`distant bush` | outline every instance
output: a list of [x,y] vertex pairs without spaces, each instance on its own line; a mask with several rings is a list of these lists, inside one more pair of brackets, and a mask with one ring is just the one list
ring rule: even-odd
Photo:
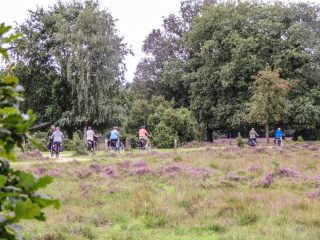
[[153,140],[153,144],[159,148],[172,148],[174,144],[174,140],[177,139],[178,141],[178,137],[173,133],[172,129],[167,126],[163,123],[159,123],[155,129],[152,140]]
[[25,149],[27,151],[31,151],[37,149],[41,150],[42,151],[46,151],[47,149],[48,140],[47,139],[47,132],[35,132],[31,134],[31,139],[26,142]]
[[240,133],[239,132],[237,139],[237,145],[239,148],[243,148],[244,146],[244,142],[242,138]]
[[293,134],[293,138],[291,138],[295,141],[297,141],[300,135],[305,141],[316,141],[320,140],[320,130],[318,129],[304,129],[302,130],[298,130]]
[[86,145],[84,141],[80,138],[79,134],[74,134],[73,138],[74,139],[70,140],[71,149],[69,150],[75,151],[76,154],[81,155],[85,153],[86,153]]
[[74,149],[73,145],[72,140],[68,139],[69,138],[64,138],[63,141],[62,146],[63,144],[64,150],[69,151],[73,151]]
[[181,108],[175,109],[171,107],[160,105],[153,114],[149,116],[148,123],[153,134],[153,142],[156,147],[163,148],[172,148],[174,139],[184,142],[190,141],[195,139],[195,132],[196,121],[191,112],[185,108]]
[[304,140],[302,136],[298,136],[297,141],[299,142],[303,142]]

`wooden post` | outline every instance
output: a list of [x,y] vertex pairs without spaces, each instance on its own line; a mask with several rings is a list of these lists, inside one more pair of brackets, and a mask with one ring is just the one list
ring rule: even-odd
[[174,148],[176,151],[177,147],[177,139],[174,139]]
[[126,150],[130,151],[132,146],[131,147],[131,142],[132,144],[131,138],[126,138],[125,144]]

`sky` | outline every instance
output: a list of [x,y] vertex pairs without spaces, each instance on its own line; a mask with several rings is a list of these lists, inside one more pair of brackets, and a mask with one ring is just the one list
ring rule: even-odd
[[[144,40],[153,28],[160,28],[162,23],[163,17],[167,16],[171,13],[179,13],[180,0],[99,0],[101,7],[108,10],[112,14],[113,18],[118,20],[116,26],[119,31],[119,35],[124,37],[124,41],[130,46],[134,53],[134,56],[127,56],[126,61],[127,68],[126,79],[128,81],[132,81],[137,64],[144,55],[141,49]],[[28,10],[35,10],[37,6],[45,7],[45,9],[54,4],[58,0],[1,0],[0,19],[0,23],[4,22],[8,25],[14,26],[16,22],[21,23],[28,18]]]

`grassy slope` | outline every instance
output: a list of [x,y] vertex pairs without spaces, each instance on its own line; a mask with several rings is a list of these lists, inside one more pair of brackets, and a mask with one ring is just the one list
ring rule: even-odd
[[[320,184],[320,180],[312,178],[319,173],[320,166],[318,163],[320,154],[316,147],[300,146],[290,145],[279,151],[273,148],[251,148],[239,149],[235,147],[180,150],[176,153],[172,151],[158,151],[151,153],[124,153],[114,158],[107,153],[101,152],[94,156],[83,157],[81,162],[55,163],[48,162],[28,165],[17,164],[16,167],[36,171],[41,168],[59,175],[46,192],[61,200],[62,208],[59,210],[47,209],[48,218],[46,223],[25,222],[27,238],[52,240],[65,239],[173,239],[185,240],[194,239],[217,239],[221,240],[232,239],[318,239],[320,232],[320,218],[318,214],[320,203],[318,199],[310,199],[306,194],[316,191]],[[258,187],[261,179],[268,173],[276,171],[277,164],[271,162],[278,162],[281,166],[294,168],[301,173],[304,177],[276,176],[269,188]],[[117,176],[113,177],[95,171],[90,167],[93,162],[100,168],[110,166]],[[143,160],[149,165],[143,167],[140,175],[132,164]],[[207,169],[213,172],[206,176]]]

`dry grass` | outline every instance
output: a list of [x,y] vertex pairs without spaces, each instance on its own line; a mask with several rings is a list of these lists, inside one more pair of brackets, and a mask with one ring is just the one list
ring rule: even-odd
[[[170,150],[147,153],[125,153],[116,157],[111,157],[101,152],[92,157],[92,161],[61,163],[42,162],[35,165],[17,165],[17,167],[40,173],[53,173],[57,176],[55,182],[47,189],[48,193],[61,200],[62,207],[59,211],[48,209],[48,220],[44,223],[27,222],[26,237],[32,239],[60,240],[65,239],[177,239],[214,239],[225,240],[246,239],[319,239],[320,231],[320,219],[317,213],[320,206],[320,183],[319,146],[315,144],[302,143],[300,144],[290,144],[281,150],[267,146],[239,149],[233,146],[217,147],[209,145],[204,148],[181,149],[176,153]],[[272,180],[269,185],[260,184],[267,174],[272,174]],[[280,170],[281,166],[285,170],[295,171],[300,174],[287,174]]]

